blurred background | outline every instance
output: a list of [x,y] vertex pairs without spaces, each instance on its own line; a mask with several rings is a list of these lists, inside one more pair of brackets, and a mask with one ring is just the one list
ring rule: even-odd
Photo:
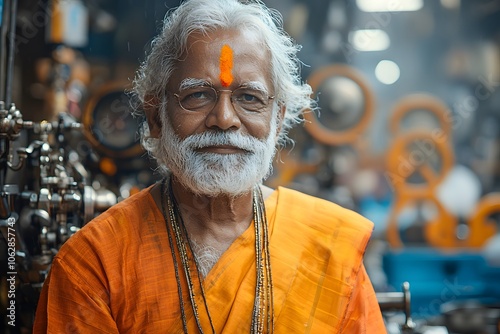
[[[389,333],[500,333],[500,0],[268,0],[263,2],[282,13],[286,30],[301,45],[302,79],[312,85],[320,110],[304,114],[304,124],[289,131],[294,143],[280,149],[272,176],[265,183],[272,187],[284,186],[321,197],[357,211],[375,223],[374,234],[364,260],[379,298]],[[0,239],[2,274],[7,277],[12,263],[8,249],[8,228],[16,225],[16,327],[9,326],[9,311],[2,317],[10,333],[29,333],[39,291],[56,249],[85,223],[115,203],[157,181],[154,164],[145,155],[138,142],[137,128],[141,120],[130,116],[130,97],[125,94],[167,10],[178,5],[180,1],[85,0],[0,0],[2,43],[1,56],[0,165],[0,223],[5,239]],[[6,311],[13,286],[2,276],[1,313]]]

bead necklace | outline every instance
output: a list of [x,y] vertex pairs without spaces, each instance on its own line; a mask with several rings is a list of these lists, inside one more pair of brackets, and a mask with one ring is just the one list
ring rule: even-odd
[[[197,303],[195,299],[195,289],[192,277],[192,270],[190,264],[189,254],[193,254],[194,264],[205,311],[210,323],[212,333],[216,334],[206,300],[198,263],[193,251],[191,243],[170,183],[170,178],[166,178],[161,185],[162,211],[166,224],[167,232],[173,261],[178,293],[180,302],[180,308],[183,327],[183,332],[187,334],[187,320],[183,295],[180,272],[184,273],[187,283],[189,299],[199,333],[204,334],[199,316]],[[273,289],[270,259],[268,230],[263,197],[259,186],[255,186],[253,193],[253,216],[255,233],[256,286],[250,333],[257,334],[274,332],[274,312]],[[180,264],[177,258],[175,248],[179,252]],[[168,217],[166,212],[165,203],[168,209]]]

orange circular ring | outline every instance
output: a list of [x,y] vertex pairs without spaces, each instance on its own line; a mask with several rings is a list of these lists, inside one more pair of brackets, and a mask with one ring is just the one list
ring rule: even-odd
[[94,135],[92,129],[94,122],[94,118],[93,114],[96,107],[100,100],[109,93],[124,91],[130,84],[126,82],[111,82],[104,85],[94,94],[91,97],[86,105],[82,118],[82,122],[84,126],[84,134],[87,140],[99,151],[105,155],[112,158],[128,158],[139,155],[144,151],[139,142],[130,147],[123,150],[114,150],[104,146]]
[[486,242],[486,241],[497,233],[497,228],[495,224],[488,222],[488,216],[494,213],[500,213],[500,193],[490,193],[484,196],[477,205],[474,213],[468,222],[470,230],[469,236],[467,240],[467,245],[470,247],[482,247]]
[[[444,179],[446,175],[453,166],[454,162],[454,157],[453,152],[447,142],[449,138],[445,137],[433,138],[432,134],[427,131],[418,130],[413,131],[396,137],[391,147],[388,151],[386,171],[386,178],[390,181],[396,181],[391,183],[397,193],[413,193],[432,195],[436,186]],[[408,152],[407,147],[409,144],[419,140],[425,140],[432,145],[432,148],[438,152],[442,158],[442,167],[438,175],[426,164],[420,165],[411,158],[412,152]],[[420,170],[427,183],[419,185],[411,185],[404,181],[417,170]],[[416,153],[427,154],[431,154],[434,152],[425,152],[429,150],[425,145]]]
[[365,79],[352,67],[345,65],[333,65],[327,67],[321,68],[315,71],[308,80],[309,84],[314,91],[319,88],[324,81],[334,76],[339,76],[348,78],[354,81],[361,89],[365,98],[365,107],[363,115],[358,123],[350,129],[343,131],[333,131],[321,124],[313,112],[308,112],[304,113],[305,123],[305,128],[314,138],[323,143],[331,145],[335,145],[344,144],[356,141],[361,133],[366,129],[374,113],[375,101],[374,95],[368,86]]
[[438,120],[440,124],[440,128],[447,137],[450,137],[452,133],[452,122],[448,119],[449,115],[449,109],[441,100],[433,96],[426,94],[414,94],[403,98],[397,102],[393,110],[390,122],[390,131],[394,135],[402,131],[400,127],[403,117],[415,110],[426,110],[433,114]]
[[445,209],[438,199],[433,196],[429,196],[426,194],[419,193],[408,196],[402,196],[397,198],[396,200],[388,221],[387,232],[387,239],[391,248],[401,248],[404,246],[399,233],[397,218],[398,213],[403,209],[404,209],[406,204],[416,201],[428,201],[433,203],[438,210],[438,214],[436,218],[426,223],[424,230],[424,236],[429,245],[441,248],[448,248],[460,246],[459,241],[456,237],[456,233],[457,219]]

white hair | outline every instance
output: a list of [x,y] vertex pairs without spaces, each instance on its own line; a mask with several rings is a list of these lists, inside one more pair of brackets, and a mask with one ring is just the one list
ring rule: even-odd
[[[315,107],[315,101],[311,99],[311,87],[303,82],[300,75],[300,69],[301,63],[297,56],[300,46],[296,44],[283,29],[283,24],[281,15],[278,11],[268,8],[259,0],[244,1],[232,0],[185,0],[177,8],[168,12],[165,18],[162,31],[153,41],[151,50],[137,72],[135,77],[133,90],[141,105],[151,103],[145,99],[149,96],[158,97],[157,101],[162,101],[164,97],[164,90],[178,62],[186,51],[188,47],[187,42],[189,36],[195,32],[206,34],[218,29],[246,29],[257,32],[261,38],[264,47],[268,49],[271,56],[270,61],[270,67],[276,100],[278,104],[286,107],[286,111],[278,140],[281,145],[288,141],[287,134],[289,129],[295,124],[301,121],[301,113]],[[153,157],[157,152],[157,141],[150,141],[148,123],[143,122],[140,141]]]

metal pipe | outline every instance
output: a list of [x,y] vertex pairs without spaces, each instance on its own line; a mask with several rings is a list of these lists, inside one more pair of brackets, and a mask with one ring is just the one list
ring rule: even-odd
[[402,285],[402,292],[394,292],[376,293],[377,300],[378,300],[381,311],[399,310],[405,312],[405,323],[401,326],[405,333],[413,333],[413,329],[415,328],[415,324],[412,319],[411,314],[411,310],[410,306],[411,302],[410,286],[408,282],[404,282]]
[[16,33],[17,11],[17,0],[12,0],[10,11],[10,24],[9,39],[8,60],[6,72],[7,76],[6,81],[6,94],[5,99],[7,108],[9,108],[12,102],[13,77],[14,75],[14,63],[15,43]]
[[387,292],[383,293],[377,293],[377,298],[381,311],[395,310],[399,310],[404,311],[405,309],[405,297],[403,292]]
[[7,54],[7,39],[8,27],[7,25],[9,21],[8,18],[9,18],[8,14],[10,11],[10,0],[6,0],[3,3],[3,10],[1,14],[2,23],[0,26],[1,35],[0,33],[0,101],[5,101],[5,85],[6,75],[5,77]]

